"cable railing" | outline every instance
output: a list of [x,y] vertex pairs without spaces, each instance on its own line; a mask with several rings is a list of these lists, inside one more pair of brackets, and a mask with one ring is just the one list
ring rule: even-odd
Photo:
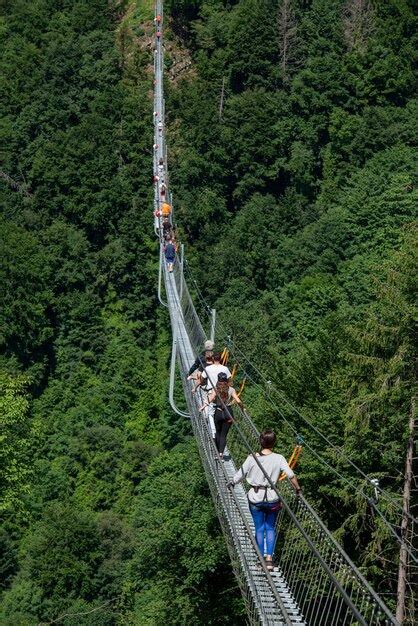
[[[192,302],[183,310],[179,299],[175,277],[165,272],[165,282],[174,338],[178,356],[185,397],[190,413],[192,425],[215,506],[226,540],[234,571],[242,591],[250,624],[303,624],[299,611],[288,589],[283,586],[280,593],[273,577],[267,569],[256,544],[244,489],[240,486],[234,493],[228,489],[227,485],[235,469],[232,463],[221,464],[217,454],[207,421],[199,413],[199,405],[203,402],[200,394],[192,394],[190,385],[186,379],[187,372],[194,359],[194,348],[189,336],[199,337],[202,330]],[[185,314],[188,318],[188,324],[185,323]]]
[[[280,481],[279,485],[272,485],[284,505],[277,522],[278,537],[276,555],[279,568],[306,623],[320,626],[354,624],[374,625],[396,623],[390,612],[328,530],[305,498],[296,496],[287,481]],[[235,407],[235,422],[228,435],[228,451],[236,468],[242,464],[247,456],[259,447],[259,433],[248,411]],[[183,286],[183,297],[178,303],[183,325],[189,337],[193,337],[192,345],[194,354],[198,353],[206,337],[187,289]],[[183,383],[194,430],[202,420],[195,400],[190,393],[190,385],[185,381],[188,365],[180,361]],[[176,290],[184,279],[178,266],[174,273]],[[213,444],[212,456],[216,459],[216,450]]]
[[[217,329],[218,342],[228,347],[232,361],[240,363],[241,375],[247,380],[247,389],[264,398],[264,405],[282,420],[287,439],[292,442],[295,438],[303,439],[305,454],[309,452],[322,466],[339,480],[343,488],[353,497],[361,498],[375,514],[385,530],[388,539],[405,548],[412,567],[418,567],[418,559],[416,551],[414,526],[418,523],[416,516],[403,509],[401,494],[398,498],[381,487],[374,471],[371,477],[360,469],[345,452],[343,448],[335,444],[325,435],[306,416],[293,406],[281,391],[277,389],[267,377],[237,346],[226,329],[218,320]],[[185,266],[187,276],[196,294],[203,315],[210,319],[212,310],[201,293],[186,261]],[[410,528],[408,536],[398,532],[403,517],[407,517]],[[350,477],[340,471],[341,467],[354,470],[355,475]],[[320,451],[312,444],[314,440]],[[324,452],[325,448],[329,458]]]
[[[154,173],[163,159],[164,167],[160,180],[156,180],[154,206],[156,218],[154,224],[160,239],[160,263],[159,298],[168,307],[173,335],[173,356],[177,361],[187,408],[216,511],[224,534],[233,569],[242,593],[249,623],[279,625],[303,624],[315,626],[383,626],[396,624],[394,617],[381,599],[374,591],[323,523],[313,508],[303,496],[297,496],[287,480],[272,484],[253,451],[259,447],[259,432],[248,411],[235,407],[235,420],[228,436],[228,447],[222,463],[213,440],[208,420],[199,410],[203,398],[200,391],[194,394],[186,375],[196,355],[200,352],[207,335],[197,312],[184,276],[183,248],[178,255],[173,273],[169,273],[164,261],[161,218],[158,214],[161,201],[161,186],[163,180],[166,196],[173,200],[168,188],[163,89],[163,24],[157,20],[157,15],[163,17],[161,0],[156,1],[156,26],[161,33],[156,40],[154,118],[155,129],[154,150]],[[254,529],[248,505],[245,485],[239,484],[233,489],[228,487],[232,477],[250,453],[283,504],[277,523],[277,541],[275,555],[277,566],[272,573],[268,570],[254,538]],[[165,286],[166,304],[162,299],[162,280]],[[186,411],[176,409],[181,414],[186,416]],[[169,386],[173,392],[173,380]]]

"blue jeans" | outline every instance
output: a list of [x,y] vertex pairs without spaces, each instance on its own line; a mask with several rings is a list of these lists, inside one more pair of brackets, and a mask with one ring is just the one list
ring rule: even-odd
[[255,529],[255,537],[262,556],[264,553],[264,539],[266,539],[266,554],[272,556],[274,551],[276,536],[275,527],[277,518],[280,508],[280,501],[278,500],[274,502],[263,502],[256,504],[249,502],[250,510],[253,518]]

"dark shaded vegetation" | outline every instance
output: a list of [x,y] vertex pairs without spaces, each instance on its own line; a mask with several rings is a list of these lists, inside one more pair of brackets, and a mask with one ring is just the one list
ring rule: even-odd
[[[409,415],[413,402],[415,379],[417,240],[417,111],[415,61],[417,17],[412,2],[298,1],[202,1],[198,3],[171,3],[176,21],[183,26],[182,34],[193,55],[198,77],[180,79],[171,91],[167,107],[172,123],[173,182],[176,186],[177,218],[188,244],[189,262],[201,290],[224,323],[217,336],[223,341],[229,335],[283,395],[277,395],[279,409],[316,452],[305,451],[300,467],[304,487],[326,521],[393,607],[396,594],[398,548],[388,530],[355,489],[373,494],[345,459],[345,454],[401,502]],[[289,455],[295,438],[279,415],[247,388],[259,424],[273,425],[281,432],[283,449]],[[337,446],[333,449],[297,414],[299,410]],[[391,505],[381,502],[383,512],[397,528],[400,517]],[[322,462],[350,479],[351,487]]]
[[[1,233],[1,333],[0,403],[3,423],[1,459],[1,623],[12,626],[48,622],[66,614],[84,614],[60,620],[66,624],[117,624],[195,623],[201,618],[216,624],[238,596],[235,590],[219,599],[216,613],[208,611],[217,592],[217,577],[228,578],[227,587],[235,586],[196,451],[187,424],[178,421],[168,409],[166,399],[169,340],[167,316],[158,308],[155,296],[157,248],[152,231],[150,181],[152,133],[150,53],[147,47],[147,8],[141,3],[100,0],[22,2],[11,0],[1,5],[1,135],[2,153],[0,177]],[[238,599],[237,611],[231,611],[230,624],[240,612]]]
[[[86,615],[65,618],[64,624],[243,624],[243,611],[189,427],[166,408],[168,320],[155,299],[157,251],[151,228],[150,159],[152,107],[147,33],[151,32],[146,3],[99,0],[7,0],[1,4],[1,168],[0,406],[5,427],[1,452],[2,524],[0,533],[1,623],[10,626],[39,624],[72,612]],[[172,178],[179,227],[194,275],[228,332],[292,403],[366,471],[397,497],[401,493],[407,425],[414,385],[414,300],[416,296],[416,98],[413,68],[417,39],[413,3],[405,0],[357,3],[353,1],[175,0],[165,3],[174,39],[180,37],[192,52],[194,72],[167,90]],[[349,487],[308,452],[299,464],[305,492],[378,589],[394,593],[397,551],[385,528]],[[282,410],[311,446],[344,475],[351,475],[346,463],[283,404]],[[273,425],[281,432],[283,452],[290,452],[293,440],[280,419],[248,387],[246,401],[261,425]],[[226,90],[220,115],[220,98],[223,78]]]

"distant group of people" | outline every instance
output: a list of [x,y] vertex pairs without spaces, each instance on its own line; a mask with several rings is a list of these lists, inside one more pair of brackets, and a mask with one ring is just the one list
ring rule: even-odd
[[[165,167],[164,158],[160,157],[155,171],[153,177],[153,183],[157,185],[157,208],[154,212],[157,227],[162,229],[163,249],[168,272],[172,274],[177,251],[177,245],[175,239],[175,235],[171,219],[172,207],[166,199],[167,191],[167,184],[165,178]],[[156,129],[156,143],[154,143],[154,151],[158,150],[163,141],[163,137],[164,123],[158,111],[154,111],[154,122]],[[156,35],[157,43],[161,37],[160,27],[162,20],[162,16],[158,13],[154,19],[156,26]],[[156,53],[159,49],[157,44]]]
[[[260,452],[254,455],[250,454],[241,467],[234,475],[228,486],[232,488],[244,479],[250,484],[248,495],[249,505],[255,528],[255,536],[260,552],[264,556],[266,568],[271,571],[274,569],[273,558],[276,536],[275,528],[278,515],[283,505],[274,487],[282,471],[286,474],[297,494],[301,491],[296,476],[283,456],[273,452],[276,441],[276,434],[270,429],[266,429],[260,436]],[[203,392],[204,401],[198,410],[205,415],[219,455],[219,459],[223,462],[228,432],[234,422],[233,404],[237,405],[244,411],[244,405],[232,384],[232,376],[228,367],[221,362],[222,354],[214,349],[214,342],[208,339],[204,345],[204,350],[199,354],[189,370],[186,380],[193,381],[192,393],[196,393],[199,389]]]
[[[165,170],[164,159],[160,156],[156,170],[153,175],[153,183],[158,184],[158,193],[162,203],[167,204],[165,200],[166,193],[167,191],[167,187],[165,179]],[[159,145],[154,143],[154,149],[158,150]],[[168,214],[171,212],[171,207],[169,207]]]
[[[157,227],[161,228],[164,245],[164,253],[168,271],[171,273],[173,270],[177,249],[177,245],[175,239],[175,233],[171,219],[172,207],[168,202],[162,201],[154,212],[154,216],[157,220]],[[154,183],[159,183],[162,174],[164,170],[164,160],[161,158],[158,165],[158,174],[154,174],[153,179]],[[165,197],[166,187],[164,181],[159,185],[160,189],[160,196]]]
[[156,35],[157,39],[160,39],[161,37],[160,25],[162,20],[162,16],[159,14],[158,13],[154,19],[154,21],[156,25]]
[[[168,271],[171,273],[173,270],[177,249],[177,245],[175,239],[175,234],[173,226],[170,220],[172,209],[171,205],[167,201],[162,201],[159,208],[154,212],[154,216],[158,219],[158,225],[161,226],[164,245],[164,253]],[[166,191],[166,186],[163,178],[162,178],[164,171],[164,159],[160,157],[158,165],[158,170],[153,177],[153,182],[159,184],[159,192],[161,197],[164,198]],[[162,222],[160,222],[160,218],[162,218]]]

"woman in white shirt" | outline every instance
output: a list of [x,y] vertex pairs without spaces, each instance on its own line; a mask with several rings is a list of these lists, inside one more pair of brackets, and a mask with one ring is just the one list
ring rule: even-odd
[[228,367],[221,364],[221,352],[213,352],[213,364],[205,367],[202,372],[201,377],[201,385],[206,387],[206,391],[212,391],[215,387],[218,381],[218,377],[219,373],[226,373],[226,380],[230,379],[232,375]]
[[281,473],[285,471],[298,496],[301,490],[294,473],[283,456],[272,452],[276,442],[276,436],[273,430],[267,429],[260,435],[261,453],[257,455],[257,459],[264,471],[264,473],[252,455],[248,456],[244,463],[234,476],[230,485],[234,486],[245,478],[251,487],[248,493],[249,504],[255,527],[255,536],[260,552],[264,555],[264,545],[266,541],[266,552],[265,556],[267,569],[273,570],[273,556],[276,538],[275,526],[278,514],[281,508],[281,502],[275,490],[270,486],[270,482],[275,485]]
[[215,443],[218,450],[220,459],[223,460],[223,456],[226,445],[226,438],[234,419],[231,405],[233,401],[242,408],[244,406],[235,389],[229,386],[227,373],[221,372],[217,376],[218,381],[215,388],[209,392],[207,402],[198,410],[202,411],[207,406],[213,403],[214,409],[213,417],[215,429]]

